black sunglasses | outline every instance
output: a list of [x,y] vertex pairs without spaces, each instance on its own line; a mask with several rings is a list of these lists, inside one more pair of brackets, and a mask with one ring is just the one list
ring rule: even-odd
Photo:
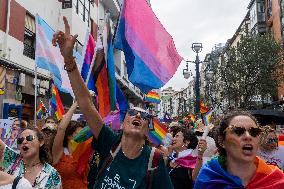
[[130,109],[127,111],[130,116],[135,116],[139,113],[140,113],[141,118],[145,120],[149,120],[150,119],[150,115],[148,113],[139,111],[134,109]]
[[26,136],[25,138],[23,137],[17,139],[17,144],[19,144],[19,145],[23,143],[26,138],[26,141],[32,141],[36,138],[34,137],[36,136],[30,135]]
[[224,132],[224,133],[228,130],[230,130],[234,132],[237,136],[242,136],[246,131],[250,132],[249,133],[252,137],[256,137],[259,136],[262,131],[262,129],[258,127],[252,127],[247,130],[245,130],[247,129],[243,127],[233,126],[235,125],[231,125],[225,129]]

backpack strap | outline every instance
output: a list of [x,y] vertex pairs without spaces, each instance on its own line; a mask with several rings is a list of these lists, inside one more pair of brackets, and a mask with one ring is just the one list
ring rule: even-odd
[[12,189],[16,189],[17,186],[19,182],[22,177],[18,176],[13,180]]
[[96,180],[98,180],[98,179],[102,174],[105,170],[106,169],[109,167],[115,157],[119,151],[121,147],[121,143],[119,139],[119,142],[113,145],[111,150],[110,151],[110,152],[106,158],[104,162],[99,170],[97,175]]
[[162,152],[158,149],[154,147],[152,147],[151,152],[149,157],[148,166],[146,177],[146,183],[147,187],[145,188],[150,189],[152,188],[153,179],[154,175],[154,171],[158,168],[160,159],[162,158]]

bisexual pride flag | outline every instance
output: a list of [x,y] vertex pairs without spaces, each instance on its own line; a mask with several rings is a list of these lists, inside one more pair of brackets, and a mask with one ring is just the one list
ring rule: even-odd
[[124,2],[119,21],[114,43],[115,48],[122,50],[124,52],[127,66],[128,79],[144,93],[148,93],[152,89],[156,89],[160,88],[172,78],[183,58],[177,53],[172,37],[167,32],[155,15],[151,8],[145,0],[124,0]]
[[[90,33],[91,32],[87,32],[85,41],[84,50],[84,58],[81,71],[81,75],[85,83],[88,76],[90,68],[92,64],[95,53],[96,43],[94,39]],[[94,77],[90,76],[88,81],[88,85],[87,86],[89,90],[95,91],[95,86]]]

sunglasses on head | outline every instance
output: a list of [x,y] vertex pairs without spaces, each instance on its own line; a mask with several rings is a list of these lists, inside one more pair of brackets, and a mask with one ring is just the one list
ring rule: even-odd
[[269,138],[267,143],[270,144],[274,143],[278,143],[278,138]]
[[36,136],[30,135],[26,136],[25,138],[23,137],[17,139],[17,144],[22,144],[26,138],[26,141],[32,141],[36,138],[34,137]]
[[255,137],[259,136],[262,131],[262,129],[257,127],[252,127],[247,130],[247,129],[246,128],[232,125],[231,125],[225,129],[224,133],[228,130],[230,130],[235,134],[238,136],[241,136],[247,131],[249,132],[250,136]]
[[139,113],[142,119],[147,120],[150,118],[149,114],[145,112],[142,112],[134,109],[130,109],[129,108],[128,113],[130,116],[135,116]]

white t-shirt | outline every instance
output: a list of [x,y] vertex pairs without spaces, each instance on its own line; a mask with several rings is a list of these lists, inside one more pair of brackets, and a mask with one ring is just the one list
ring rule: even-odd
[[[18,183],[16,187],[16,189],[32,189],[32,187],[28,180],[24,178],[21,178]],[[0,189],[12,189],[12,182],[11,184],[7,184],[7,185],[0,186]]]
[[[205,164],[212,159],[215,155],[216,149],[217,149],[215,141],[212,137],[208,136],[207,136],[205,140],[206,140],[207,144],[207,148],[204,153],[203,156],[203,164]],[[198,155],[198,145],[194,151],[193,150],[193,155],[196,156]],[[198,136],[196,137],[200,140],[202,137],[203,136]]]
[[284,171],[284,146],[280,146],[278,147],[274,150],[270,152],[267,152],[259,150],[258,154],[259,156],[260,157],[265,160],[266,163],[269,164],[275,165],[277,166]]

